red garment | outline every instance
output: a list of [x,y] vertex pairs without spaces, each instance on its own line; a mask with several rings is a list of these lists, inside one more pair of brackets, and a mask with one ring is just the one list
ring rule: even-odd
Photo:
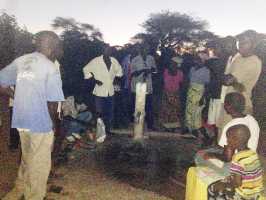
[[171,75],[168,70],[169,69],[165,69],[164,74],[164,90],[168,92],[174,92],[179,90],[180,88],[180,84],[182,83],[183,79],[183,72],[181,70],[177,70],[177,71],[176,75]]

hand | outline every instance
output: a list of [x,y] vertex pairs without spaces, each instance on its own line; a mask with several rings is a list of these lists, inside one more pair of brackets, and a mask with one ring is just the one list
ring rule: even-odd
[[143,74],[143,78],[146,79],[148,75],[147,71],[144,71]]
[[225,75],[224,78],[224,85],[229,86],[233,85],[233,84],[238,81],[236,79],[233,75],[229,74],[227,75]]
[[202,97],[199,102],[199,106],[205,105],[204,104],[204,97]]
[[226,184],[222,182],[217,182],[213,187],[215,193],[222,192],[225,190]]
[[100,86],[104,85],[103,84],[103,82],[98,80],[95,80],[95,83]]
[[119,85],[120,83],[119,79],[116,77],[113,81],[113,85]]
[[201,150],[196,153],[203,158],[205,160],[207,160],[209,157],[209,153],[204,150]]
[[204,157],[204,156],[206,153],[206,151],[204,150],[199,150],[197,153],[199,156]]
[[205,152],[202,156],[204,160],[207,160],[212,159],[217,157],[212,153]]
[[234,89],[239,92],[241,93],[245,91],[246,90],[244,85],[240,83],[236,82],[233,84]]
[[230,146],[226,145],[225,144],[223,154],[225,158],[226,163],[227,162],[230,162],[232,159],[233,153],[234,155],[235,150],[233,150]]

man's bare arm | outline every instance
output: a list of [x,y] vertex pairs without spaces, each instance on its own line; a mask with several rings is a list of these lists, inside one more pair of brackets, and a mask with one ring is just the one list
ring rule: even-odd
[[57,117],[57,110],[58,102],[48,102],[48,107],[49,113],[53,123],[53,128],[55,128]]
[[11,98],[14,98],[14,91],[9,87],[1,87],[0,85],[0,95],[5,95]]

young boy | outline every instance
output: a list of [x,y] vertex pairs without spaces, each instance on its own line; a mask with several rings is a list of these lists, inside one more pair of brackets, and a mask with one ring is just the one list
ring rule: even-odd
[[258,156],[256,152],[248,148],[248,143],[250,136],[250,131],[248,127],[244,125],[236,125],[229,128],[226,134],[227,137],[228,147],[232,152],[236,152],[232,158],[230,169],[231,175],[223,180],[218,181],[210,185],[208,189],[208,200],[225,200],[229,199],[234,200],[258,200],[263,190],[263,172]]
[[75,133],[79,138],[79,134],[83,134],[86,132],[93,117],[91,112],[90,112],[85,104],[76,100],[74,96],[70,96],[68,97],[67,97],[65,103],[64,101],[62,105],[63,117],[63,125],[66,132],[66,137],[73,137],[72,134]]

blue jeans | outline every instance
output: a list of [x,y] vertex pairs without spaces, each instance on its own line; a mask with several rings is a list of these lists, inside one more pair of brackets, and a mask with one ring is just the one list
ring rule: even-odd
[[66,131],[66,136],[68,136],[72,134],[73,133],[84,133],[87,129],[86,123],[88,123],[92,118],[92,113],[88,111],[83,112],[79,113],[77,117],[75,118],[79,121],[75,121],[75,119],[68,119],[63,120],[64,127]]
[[110,132],[111,126],[112,128],[113,114],[114,104],[113,100],[113,96],[103,97],[101,97],[95,96],[95,104],[97,115],[102,118],[105,125],[106,131],[107,133]]

